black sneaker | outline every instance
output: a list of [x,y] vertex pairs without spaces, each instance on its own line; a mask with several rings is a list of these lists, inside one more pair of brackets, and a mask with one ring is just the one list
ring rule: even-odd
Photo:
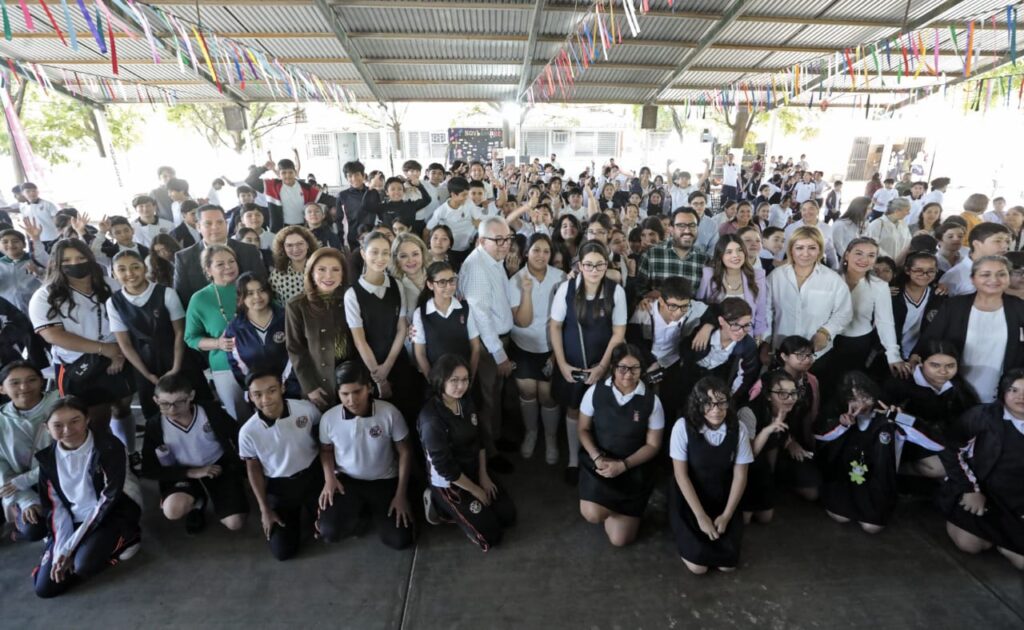
[[511,474],[514,470],[514,465],[507,459],[499,454],[488,459],[487,462],[488,469],[492,470],[495,472],[503,474]]
[[129,466],[132,472],[137,476],[141,476],[142,468],[142,455],[138,452],[134,452],[129,455]]
[[567,467],[564,474],[564,479],[565,483],[571,486],[578,486],[579,480],[579,471],[578,467]]
[[199,507],[190,511],[185,520],[185,525],[186,533],[190,535],[195,535],[203,531],[206,525],[205,510],[203,507]]

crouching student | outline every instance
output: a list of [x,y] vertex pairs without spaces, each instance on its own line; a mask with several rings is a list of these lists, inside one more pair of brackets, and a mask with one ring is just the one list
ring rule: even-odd
[[1012,369],[1000,379],[997,402],[974,407],[960,418],[961,439],[941,454],[948,474],[938,502],[947,519],[947,533],[960,550],[974,555],[994,547],[1019,570],[1024,570],[1024,440],[1024,369]]
[[840,381],[837,394],[838,417],[829,432],[814,436],[818,442],[816,458],[823,473],[822,498],[827,514],[833,519],[842,523],[857,521],[865,532],[875,534],[883,529],[897,503],[896,477],[902,448],[908,440],[929,451],[939,452],[943,447],[914,427],[915,419],[881,402],[880,387],[864,373],[854,371],[844,375]]
[[746,486],[748,465],[754,460],[746,427],[738,422],[729,402],[730,388],[716,377],[705,377],[696,383],[688,401],[686,415],[676,422],[671,433],[670,453],[673,463],[675,481],[670,491],[670,520],[680,558],[693,574],[704,574],[711,566],[727,572],[738,566],[744,519],[734,517]]
[[45,536],[47,529],[43,505],[37,492],[38,462],[33,455],[53,443],[45,425],[50,409],[59,397],[58,391],[44,392],[44,380],[40,371],[27,361],[15,361],[4,366],[0,373],[0,393],[11,399],[0,408],[0,491],[6,520],[15,526],[12,536],[13,541],[39,541]]
[[48,500],[48,542],[39,565],[33,572],[34,590],[39,597],[48,598],[60,595],[76,584],[92,577],[109,567],[134,556],[140,546],[141,488],[128,467],[128,459],[124,444],[108,432],[91,430],[87,404],[72,395],[56,401],[47,420],[47,426],[54,443],[36,454],[39,465],[39,487]]
[[655,466],[653,461],[661,446],[665,417],[659,398],[643,384],[641,377],[644,370],[641,350],[634,345],[620,344],[613,349],[611,356],[612,376],[589,387],[581,402],[578,430],[583,453],[579,485],[581,514],[589,523],[602,524],[609,541],[615,546],[623,546],[635,540],[641,523],[641,519],[655,482]]
[[247,378],[247,389],[251,400],[257,411],[241,428],[239,434],[239,453],[246,466],[249,481],[260,509],[262,528],[273,556],[280,561],[289,559],[297,553],[303,533],[302,517],[304,509],[315,517],[318,497],[323,484],[322,470],[319,464],[318,425],[321,415],[315,404],[305,400],[285,399],[283,385],[277,372],[254,371]]
[[434,394],[424,406],[418,418],[418,431],[429,466],[430,487],[423,493],[427,522],[437,525],[444,520],[455,521],[467,536],[484,551],[500,543],[505,529],[516,521],[516,509],[507,492],[492,479],[487,469],[487,460],[475,407],[467,394],[470,386],[469,365],[459,355],[449,354],[441,357],[432,367],[429,380]]
[[406,496],[413,456],[409,441],[409,431],[404,419],[395,406],[386,401],[372,399],[371,376],[360,362],[347,361],[338,368],[339,399],[342,403],[324,413],[319,426],[320,456],[325,482],[319,500],[320,514],[318,522],[319,536],[327,542],[336,542],[357,532],[363,517],[368,513],[374,522],[382,543],[394,549],[403,549],[411,545],[414,539],[414,519]]
[[[730,396],[739,404],[745,404],[749,397],[751,388],[757,380],[761,365],[757,343],[751,335],[753,319],[751,306],[743,298],[729,297],[711,308],[718,315],[713,329],[708,323],[693,335],[693,339],[683,342],[681,350],[682,357],[681,380],[679,384],[685,393],[689,393],[693,383],[707,376],[713,376],[721,379],[730,387]],[[708,329],[712,331],[706,343],[696,341],[707,333]]]
[[147,419],[142,458],[142,475],[159,481],[162,513],[169,520],[185,519],[186,532],[193,535],[205,528],[205,509],[208,496],[218,520],[227,528],[234,531],[243,528],[249,509],[244,486],[244,472],[237,453],[238,424],[216,403],[195,403],[195,392],[189,379],[181,373],[171,373],[157,380],[153,399],[160,413]]

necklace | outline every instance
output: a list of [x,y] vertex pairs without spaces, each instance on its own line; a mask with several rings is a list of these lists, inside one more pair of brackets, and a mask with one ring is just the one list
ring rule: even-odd
[[219,287],[215,284],[213,284],[214,292],[217,300],[219,311],[226,324],[231,322],[227,314],[223,304],[221,296],[219,292]]
[[728,274],[726,273],[723,277],[723,284],[728,292],[734,292],[739,291],[742,287],[742,276],[739,280],[735,286],[731,286],[728,281]]

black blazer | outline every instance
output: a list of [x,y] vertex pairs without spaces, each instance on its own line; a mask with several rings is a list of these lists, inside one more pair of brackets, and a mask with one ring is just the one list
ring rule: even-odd
[[186,225],[182,222],[177,225],[170,233],[173,238],[180,244],[183,249],[191,247],[197,242],[188,229]]
[[[200,289],[210,283],[201,265],[201,252],[205,248],[203,243],[199,242],[192,246],[179,251],[175,254],[174,273],[174,286],[185,307],[188,303],[192,295]],[[267,273],[261,253],[256,247],[230,238],[227,244],[236,254],[239,267],[239,273],[252,272],[263,277],[267,277]]]
[[[1004,407],[1000,401],[974,407],[959,417],[957,433],[961,438],[938,454],[947,474],[947,482],[955,489],[957,494],[975,491],[975,483],[971,481],[964,468],[968,468],[979,483],[987,479],[992,472],[1002,452],[1003,446]],[[969,453],[961,451],[971,439],[974,445]]]
[[[936,294],[933,287],[930,292],[920,324],[919,340],[922,338],[925,332],[935,318],[939,310],[946,303],[946,296],[940,296]],[[895,325],[895,330],[898,338],[901,336],[908,312],[906,302],[902,290],[892,297],[892,307]]]
[[[156,454],[157,447],[164,444],[161,414],[155,414],[147,420],[142,455],[142,476],[161,481],[177,481],[187,479],[187,466],[166,467],[161,464]],[[210,425],[217,440],[224,452],[221,464],[242,466],[238,455],[237,441],[239,430],[239,424],[229,417],[217,403],[210,402],[204,403],[198,402],[194,405],[202,408],[205,412]],[[202,427],[192,427],[197,430],[202,430]]]
[[[952,342],[962,357],[966,340],[969,319],[975,296],[972,292],[966,295],[948,297],[943,306],[939,308],[932,322],[922,334],[914,353],[920,355],[924,352],[927,342],[934,340],[946,340]],[[1008,295],[1003,297],[1003,303],[1007,329],[1007,341],[1003,359],[1003,372],[1015,368],[1024,367],[1024,310],[1024,300]]]

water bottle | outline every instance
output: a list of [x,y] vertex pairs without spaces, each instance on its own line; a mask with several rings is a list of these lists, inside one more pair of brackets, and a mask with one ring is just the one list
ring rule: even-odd
[[161,466],[168,467],[174,467],[177,463],[173,454],[166,445],[161,445],[156,448],[156,455]]

